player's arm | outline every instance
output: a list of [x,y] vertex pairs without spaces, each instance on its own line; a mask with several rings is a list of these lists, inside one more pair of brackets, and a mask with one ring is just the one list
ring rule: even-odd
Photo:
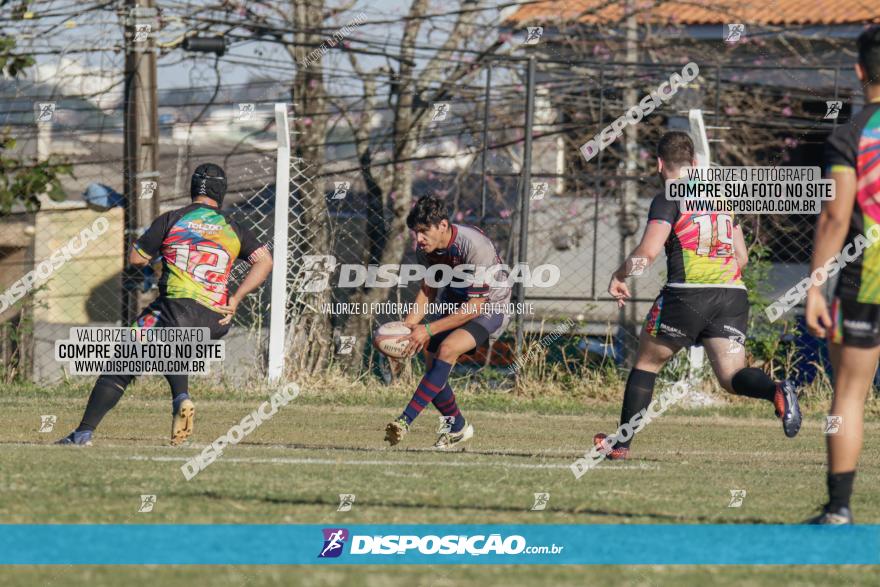
[[226,305],[218,305],[215,309],[226,315],[218,321],[222,326],[230,323],[236,311],[238,305],[246,296],[260,287],[272,270],[273,262],[269,247],[260,243],[251,230],[233,221],[232,226],[239,239],[240,245],[238,253],[240,257],[244,257],[250,265],[248,272],[236,291],[228,297]]
[[135,267],[141,268],[146,266],[150,264],[150,259],[145,253],[138,249],[137,245],[132,245],[128,258],[128,263]]
[[[826,168],[826,176],[834,181],[835,189],[835,198],[824,203],[815,227],[813,253],[811,260],[811,275],[815,269],[824,265],[841,251],[848,231],[856,198],[857,184],[856,173],[860,130],[856,125],[850,124],[835,128],[826,141],[824,151],[824,161]],[[820,288],[811,283],[807,293],[805,308],[805,321],[809,330],[816,336],[825,337],[832,324],[831,318],[825,298]]]
[[608,289],[609,294],[617,300],[619,307],[623,307],[627,298],[631,297],[625,279],[633,274],[636,268],[643,269],[651,265],[662,250],[671,232],[672,225],[669,221],[654,219],[649,222],[639,244],[627,258],[625,262],[612,274]]
[[417,324],[412,326],[412,331],[408,338],[407,355],[411,356],[421,351],[428,343],[431,337],[442,332],[454,330],[475,318],[483,312],[483,308],[486,298],[481,296],[480,298],[469,298],[467,302],[460,304],[455,312],[427,324]]
[[[151,264],[151,260],[159,254],[168,230],[170,215],[169,213],[165,213],[156,218],[142,235],[137,240],[132,246],[128,254],[127,260],[130,268],[141,269]],[[129,278],[139,280],[143,278],[140,272],[135,271],[130,274]]]
[[455,312],[450,314],[430,323],[429,327],[432,334],[436,335],[442,332],[454,330],[480,315],[483,310],[483,306],[487,299],[483,297],[481,298],[469,298],[468,301],[459,305]]
[[[835,199],[825,202],[816,224],[810,274],[836,256],[842,250],[848,231],[856,197],[857,183],[855,169],[848,167],[833,167],[830,176],[835,183]],[[812,283],[807,293],[805,317],[808,328],[817,336],[824,337],[831,326],[831,319],[824,296],[819,285]]]
[[226,305],[219,305],[215,307],[226,316],[218,322],[223,325],[230,323],[236,311],[238,304],[248,295],[261,286],[273,269],[273,259],[267,247],[259,247],[247,257],[251,266],[235,293],[229,295]]
[[[486,248],[470,249],[465,255],[465,265],[471,266],[474,271],[468,281],[467,294],[467,301],[460,304],[455,312],[433,322],[412,327],[412,333],[408,336],[409,342],[407,349],[410,355],[420,352],[427,344],[431,337],[445,331],[456,329],[481,314],[490,289],[489,283],[485,278],[485,270],[495,265],[495,251],[494,247],[490,249]],[[478,279],[478,275],[483,275],[484,279]]]

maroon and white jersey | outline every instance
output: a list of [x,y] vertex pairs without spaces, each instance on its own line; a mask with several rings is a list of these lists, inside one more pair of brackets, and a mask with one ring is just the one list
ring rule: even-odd
[[472,298],[486,298],[487,303],[501,305],[510,303],[512,289],[509,282],[506,267],[498,267],[493,272],[492,280],[488,279],[488,271],[490,267],[504,264],[494,244],[480,229],[469,225],[451,224],[452,234],[446,247],[429,253],[417,249],[418,262],[427,268],[433,265],[446,265],[452,268],[462,265],[473,265],[476,269],[468,272],[481,274],[487,278],[463,287],[449,286],[442,288],[438,296],[438,302],[460,303]]

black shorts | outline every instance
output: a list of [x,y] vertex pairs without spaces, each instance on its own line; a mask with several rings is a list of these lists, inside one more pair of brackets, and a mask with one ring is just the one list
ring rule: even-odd
[[880,345],[880,305],[866,303],[835,297],[831,309],[832,325],[830,341],[834,343],[861,348],[872,348]]
[[432,354],[436,353],[440,345],[450,334],[456,330],[462,329],[470,333],[476,342],[475,347],[463,354],[472,354],[492,337],[496,337],[502,333],[510,317],[503,314],[483,314],[474,318],[456,329],[443,332],[431,337],[426,350]]
[[749,307],[746,289],[737,288],[707,287],[693,288],[679,288],[666,286],[660,292],[646,318],[645,329],[651,336],[684,346],[691,346],[707,338],[728,338],[744,345],[748,319]]
[[133,326],[146,329],[168,327],[198,327],[209,328],[212,340],[220,339],[229,331],[231,324],[221,325],[218,321],[225,316],[212,310],[190,298],[169,298],[161,296],[142,311]]

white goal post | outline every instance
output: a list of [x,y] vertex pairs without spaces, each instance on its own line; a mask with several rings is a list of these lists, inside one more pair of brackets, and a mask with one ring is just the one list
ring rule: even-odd
[[[711,157],[706,130],[701,109],[691,109],[688,113],[688,117],[690,134],[694,142],[695,152],[698,167],[709,167],[711,163]],[[688,350],[688,379],[687,384],[692,391],[692,382],[696,380],[698,371],[702,369],[705,359],[705,352],[703,346],[691,346]]]
[[273,258],[270,305],[270,319],[267,374],[269,383],[277,382],[283,376],[285,355],[284,343],[285,335],[285,318],[287,303],[288,219],[290,161],[290,138],[287,105],[283,103],[275,103],[275,111],[277,150],[274,213]]

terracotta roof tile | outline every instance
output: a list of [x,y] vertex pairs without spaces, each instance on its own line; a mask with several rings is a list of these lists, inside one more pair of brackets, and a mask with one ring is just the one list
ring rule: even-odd
[[[688,1],[634,0],[635,7],[640,11],[638,17],[641,22],[664,23],[668,22],[687,25],[737,23],[756,25],[819,25],[880,23],[880,5],[874,0],[694,0]],[[624,12],[622,0],[608,6],[610,0],[549,0],[522,7],[506,20],[507,25],[544,24],[577,20],[582,23],[595,24],[619,21]]]

